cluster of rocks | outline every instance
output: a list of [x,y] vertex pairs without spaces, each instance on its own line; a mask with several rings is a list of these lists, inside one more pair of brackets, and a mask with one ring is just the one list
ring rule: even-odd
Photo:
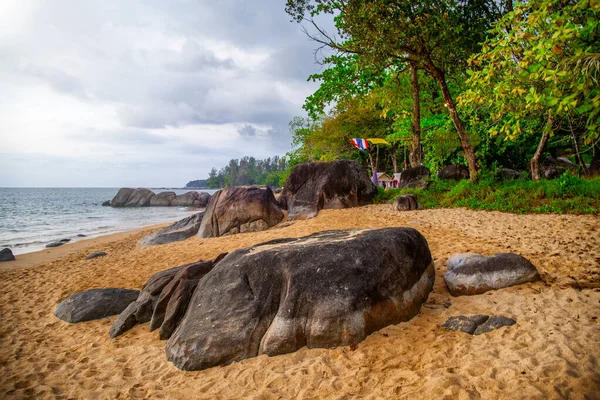
[[[166,340],[166,353],[169,361],[183,370],[198,370],[231,363],[262,354],[273,355],[288,353],[305,346],[309,348],[355,345],[371,333],[391,324],[407,321],[417,315],[433,287],[436,272],[426,238],[413,228],[386,228],[381,229],[326,231],[299,238],[279,239],[222,254],[212,260],[203,260],[158,272],[151,277],[139,292],[122,289],[94,289],[72,295],[58,305],[55,315],[68,322],[78,322],[120,314],[110,329],[110,337],[115,338],[139,324],[150,322],[149,331],[158,330],[160,338]],[[322,209],[351,207],[370,203],[376,190],[364,169],[350,160],[330,163],[312,163],[300,165],[293,170],[278,201],[268,187],[234,187],[221,190],[211,197],[204,213],[197,213],[141,240],[144,245],[162,244],[196,235],[205,238],[266,229],[280,223],[285,218],[281,208],[287,209],[289,220],[312,218]],[[536,269],[527,259],[515,254],[499,254],[489,257],[477,254],[459,254],[449,259],[444,280],[453,296],[472,295],[541,279]],[[476,335],[514,324],[514,320],[503,316],[474,315],[451,317],[442,327]],[[397,198],[393,208],[399,210],[419,209],[415,196],[407,195]],[[413,184],[429,177],[429,172],[422,168],[405,175],[404,184]]]
[[179,195],[174,192],[161,192],[157,194],[148,189],[142,188],[133,189],[131,188],[121,188],[112,200],[104,202],[102,206],[109,206],[118,208],[123,207],[174,206],[202,208],[207,206],[211,196],[205,192],[198,192],[192,191]]
[[[370,230],[326,231],[300,238],[279,239],[221,255],[214,260],[197,262],[166,270],[153,275],[144,286],[138,296],[123,307],[124,303],[108,300],[113,290],[72,295],[58,305],[56,315],[70,322],[85,320],[91,315],[101,318],[121,308],[120,314],[110,329],[110,337],[116,337],[140,323],[150,322],[150,330],[158,330],[161,339],[168,339],[166,347],[167,358],[181,369],[196,370],[226,364],[262,354],[274,355],[292,352],[302,347],[330,347],[357,344],[369,334],[386,326],[409,320],[417,314],[433,287],[435,272],[430,250],[424,237],[413,228],[387,228]],[[73,308],[77,301],[82,302],[82,318]],[[90,305],[95,299],[97,306]]]

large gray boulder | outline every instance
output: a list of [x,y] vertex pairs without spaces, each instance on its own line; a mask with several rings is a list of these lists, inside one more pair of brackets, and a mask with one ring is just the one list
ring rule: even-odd
[[9,248],[5,248],[1,250],[0,251],[0,262],[8,261],[12,261],[16,259],[15,258],[12,252]]
[[208,193],[204,192],[199,193],[194,191],[190,191],[192,192],[187,192],[181,195],[177,195],[171,202],[171,206],[184,206],[189,207],[202,208],[206,207],[211,197]]
[[204,213],[200,212],[178,221],[167,227],[161,229],[144,238],[139,243],[144,246],[157,245],[180,241],[184,240],[197,234],[203,218]]
[[376,230],[327,231],[296,239],[280,239],[229,253],[200,280],[190,300],[185,315],[167,343],[166,350],[168,360],[180,369],[199,370],[229,363],[263,354],[272,356],[296,351],[305,345],[309,348],[341,346],[360,343],[369,334],[386,326],[408,320],[417,314],[433,287],[435,271],[427,241],[419,232],[411,228],[388,228]]
[[164,339],[169,338],[187,309],[189,301],[200,279],[206,275],[227,253],[223,253],[213,261],[200,261],[173,268],[154,274],[144,286],[135,300],[127,306],[115,321],[110,329],[110,337],[114,338],[133,328],[137,324],[141,324],[150,321],[150,332],[159,328],[159,338]]
[[241,187],[229,187],[216,192],[211,198],[205,212],[198,234],[200,238],[217,237],[230,234],[259,231],[265,230],[279,223],[284,217],[270,188],[263,189],[258,187],[248,186]]
[[423,182],[430,176],[430,172],[428,168],[424,166],[417,166],[419,167],[408,168],[400,173],[399,188],[406,188],[417,187],[426,188],[430,183]]
[[501,253],[489,256],[472,253],[455,255],[448,259],[446,264],[448,271],[444,276],[445,282],[453,296],[481,294],[488,291],[539,280],[541,279],[537,270],[533,264],[525,258],[519,255],[511,253]]
[[170,191],[172,192],[161,192],[152,197],[149,204],[151,206],[171,206],[171,202],[176,196],[175,192]]
[[132,290],[117,288],[104,288],[100,289],[92,289],[76,293],[66,298],[58,304],[55,312],[55,316],[69,323],[75,323],[98,319],[118,314],[122,312],[131,302],[135,301],[140,292],[136,290]]
[[469,170],[466,166],[458,164],[454,164],[445,167],[439,171],[438,170],[437,176],[439,179],[450,180],[460,180],[469,178]]
[[507,168],[501,168],[498,173],[499,177],[504,180],[508,180],[521,179],[523,178],[523,174],[520,172],[516,170]]
[[330,162],[318,162],[298,164],[291,172],[279,197],[279,204],[283,208],[288,210],[288,220],[305,219],[315,217],[321,209],[337,209],[355,207],[370,204],[377,191],[366,171],[360,164],[349,160],[341,160]]
[[140,188],[135,189],[127,188],[121,188],[112,200],[111,199],[110,206],[113,207],[142,207],[149,206],[152,198],[156,195],[150,189]]

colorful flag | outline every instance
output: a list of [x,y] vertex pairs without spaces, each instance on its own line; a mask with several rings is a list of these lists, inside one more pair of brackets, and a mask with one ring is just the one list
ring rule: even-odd
[[360,138],[354,138],[349,140],[351,141],[351,142],[354,146],[360,150],[364,150],[368,149],[369,145],[367,141],[367,140]]

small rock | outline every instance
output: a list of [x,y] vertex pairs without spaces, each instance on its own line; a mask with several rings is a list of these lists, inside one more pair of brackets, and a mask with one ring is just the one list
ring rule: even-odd
[[47,248],[58,247],[70,242],[70,239],[61,239],[61,240],[53,242],[50,243],[45,246]]
[[540,276],[534,265],[527,259],[517,254],[509,253],[500,253],[489,257],[473,253],[453,255],[446,263],[448,271],[444,276],[444,280],[452,296],[482,294],[488,291],[540,280]]
[[455,316],[448,318],[442,326],[445,330],[460,331],[474,335],[478,335],[486,333],[504,326],[511,326],[517,323],[514,319],[502,316],[474,315],[462,315],[460,316]]
[[407,211],[416,210],[420,207],[415,196],[411,194],[404,194],[406,195],[401,195],[396,198],[394,202],[392,207],[394,211]]
[[76,238],[80,238],[87,237],[87,235],[83,234],[79,234],[75,235]]
[[102,206],[109,206],[111,205],[111,201],[109,200],[105,201],[102,203]]
[[103,288],[101,289],[92,289],[76,293],[68,297],[58,304],[55,313],[56,317],[70,323],[75,323],[98,319],[121,313],[128,305],[136,300],[140,292],[136,290],[132,290],[117,288]]
[[501,168],[499,172],[498,173],[500,177],[504,180],[508,180],[521,179],[523,178],[523,175],[518,171],[512,169],[506,168]]
[[87,260],[99,257],[102,257],[107,255],[107,253],[101,251],[99,252],[93,252],[87,255],[85,258]]
[[436,174],[439,179],[450,180],[454,180],[469,179],[469,170],[466,166],[458,164],[454,164],[445,167]]
[[15,258],[12,252],[9,248],[5,248],[0,251],[0,262],[8,261],[12,261],[16,259]]

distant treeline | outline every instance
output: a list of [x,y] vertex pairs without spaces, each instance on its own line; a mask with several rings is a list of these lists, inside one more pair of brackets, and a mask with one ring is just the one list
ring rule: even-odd
[[204,181],[206,188],[220,188],[228,186],[237,186],[259,184],[263,185],[276,186],[280,186],[280,181],[287,168],[287,164],[285,159],[278,156],[270,157],[263,160],[257,160],[256,158],[246,156],[239,160],[235,159],[230,160],[229,164],[219,170],[213,167],[210,172],[208,179]]
[[203,180],[193,180],[189,182],[184,186],[187,188],[204,188],[208,186],[206,186],[207,180],[205,179]]

